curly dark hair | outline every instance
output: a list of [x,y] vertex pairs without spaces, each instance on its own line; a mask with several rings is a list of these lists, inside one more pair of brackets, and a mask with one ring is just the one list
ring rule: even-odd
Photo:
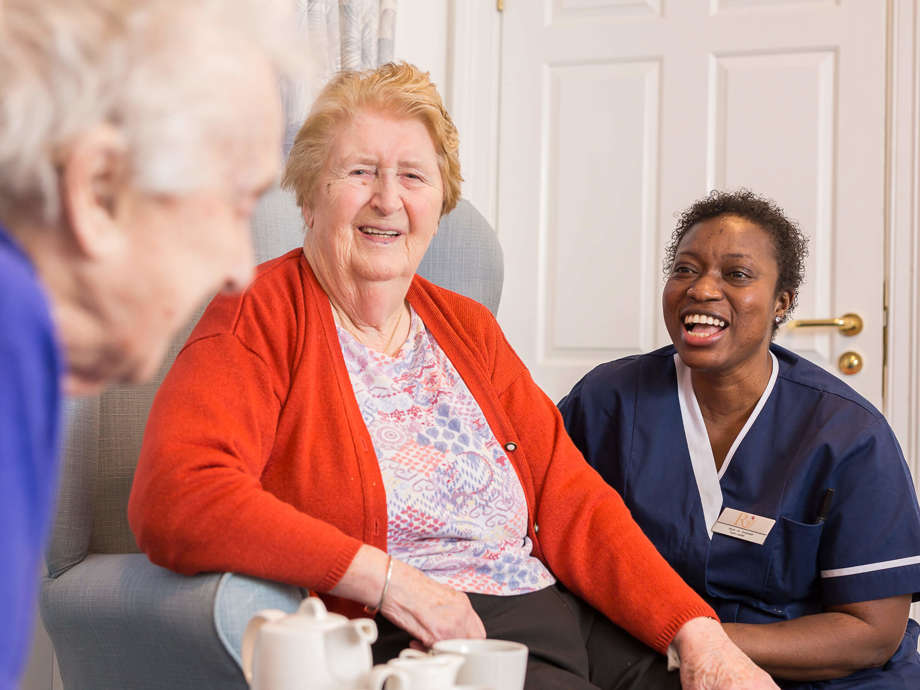
[[[783,210],[773,201],[744,188],[735,191],[724,191],[714,190],[681,213],[666,250],[663,267],[666,277],[671,272],[679,245],[688,231],[697,223],[723,215],[736,215],[762,228],[771,238],[775,249],[778,273],[775,295],[787,290],[791,297],[790,305],[783,316],[782,321],[786,320],[797,304],[799,288],[804,280],[804,267],[808,249],[808,240],[801,231],[797,223],[787,218]],[[774,331],[780,325],[774,322]]]

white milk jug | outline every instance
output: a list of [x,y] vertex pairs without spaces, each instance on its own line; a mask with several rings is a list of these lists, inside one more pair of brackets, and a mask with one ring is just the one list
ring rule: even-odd
[[[403,672],[408,676],[410,690],[453,690],[457,673],[464,660],[463,656],[451,654],[433,655],[413,649],[403,649],[398,657],[390,660],[386,665]],[[388,683],[387,690],[397,686],[393,683]]]

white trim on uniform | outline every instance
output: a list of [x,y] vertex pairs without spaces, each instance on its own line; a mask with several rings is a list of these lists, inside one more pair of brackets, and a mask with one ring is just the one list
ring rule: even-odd
[[776,356],[770,351],[772,366],[770,379],[756,406],[733,442],[720,469],[717,474],[711,445],[699,405],[693,389],[690,368],[683,364],[678,354],[673,354],[677,375],[678,398],[684,430],[692,466],[703,509],[705,521],[711,539],[712,528],[719,516],[723,502],[720,480],[727,469],[737,449],[763,408],[773,389],[778,376],[779,365]]
[[831,578],[858,574],[906,566],[911,565],[920,564],[920,555],[862,565],[836,569],[822,570],[820,574],[822,578]]

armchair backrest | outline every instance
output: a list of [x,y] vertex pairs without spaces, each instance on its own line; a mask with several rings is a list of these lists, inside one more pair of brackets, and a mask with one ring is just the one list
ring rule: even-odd
[[[83,559],[89,553],[127,553],[139,551],[127,523],[126,509],[147,416],[158,386],[198,318],[199,313],[175,340],[161,369],[151,383],[140,386],[117,386],[96,397],[69,401],[67,408],[67,427],[57,517],[50,542],[47,559],[48,574],[55,577]],[[494,232],[485,219],[466,200],[461,200],[456,209],[442,219],[437,233],[419,269],[420,274],[438,284],[478,300],[495,313],[498,307],[503,281],[503,267],[501,250]],[[267,260],[302,244],[303,221],[292,195],[276,188],[261,202],[254,215],[252,226],[257,262]]]

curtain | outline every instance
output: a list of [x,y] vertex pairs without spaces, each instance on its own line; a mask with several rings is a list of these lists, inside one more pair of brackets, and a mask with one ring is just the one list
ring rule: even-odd
[[[317,82],[322,84],[337,71],[344,69],[369,69],[393,60],[397,9],[398,0],[296,0],[299,24],[306,41],[310,42],[313,54],[320,60],[320,73]],[[304,87],[294,87],[296,91],[285,98],[287,109],[287,124],[285,140],[285,155],[289,150],[305,114],[292,110],[302,110],[303,101],[310,100],[310,94],[304,94]]]
[[393,59],[397,0],[298,0],[300,16],[306,18],[306,27],[312,39],[319,42],[319,53],[325,57],[326,77],[341,69],[365,69],[375,67]]

